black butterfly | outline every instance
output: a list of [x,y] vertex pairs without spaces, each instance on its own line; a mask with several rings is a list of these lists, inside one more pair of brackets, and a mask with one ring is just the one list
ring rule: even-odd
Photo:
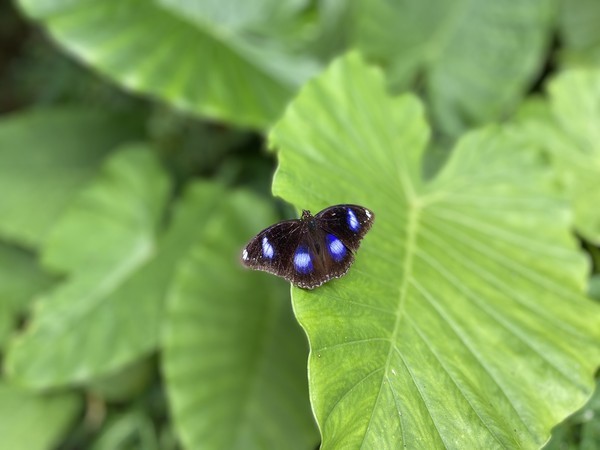
[[361,206],[344,204],[328,207],[312,217],[309,211],[304,210],[300,219],[289,220],[278,223],[262,231],[247,244],[242,253],[242,261],[247,267],[268,272],[284,278],[300,288],[313,289],[334,278],[342,277],[348,271],[354,260],[353,252],[358,250],[361,240],[373,224],[374,216],[373,212]]

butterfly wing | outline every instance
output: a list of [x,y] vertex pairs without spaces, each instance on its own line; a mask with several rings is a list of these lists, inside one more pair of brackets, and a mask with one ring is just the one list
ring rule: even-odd
[[362,239],[372,226],[374,219],[374,213],[370,210],[361,206],[349,204],[343,204],[330,207],[323,210],[315,215],[317,226],[325,232],[338,238],[345,246],[354,252],[360,247],[360,243]]
[[288,274],[284,277],[297,286],[308,289],[312,289],[322,284],[326,281],[327,275],[324,268],[323,261],[320,255],[314,231],[311,231],[306,227],[302,236],[291,257],[288,268]]
[[340,238],[326,230],[319,227],[315,233],[316,235],[313,241],[316,247],[314,251],[319,262],[318,265],[320,266],[319,279],[315,280],[314,288],[334,278],[339,278],[345,275],[354,261],[354,255],[351,249],[346,246]]
[[353,252],[359,248],[361,240],[372,225],[374,216],[370,210],[356,205],[337,205],[323,210],[314,217],[309,215],[301,220],[290,220],[281,222],[262,231],[249,242],[242,252],[242,262],[247,267],[268,272],[281,277],[302,288],[313,289],[334,278],[338,278],[346,274],[354,260]]
[[242,252],[242,263],[247,267],[252,269],[265,271],[289,280],[289,274],[295,252],[303,235],[304,224],[298,219],[294,220],[289,220],[278,223],[258,233],[246,246]]
[[307,226],[299,220],[290,220],[272,226],[264,230],[251,240],[242,252],[242,261],[247,267],[268,272],[281,277],[300,287],[311,289],[323,283],[323,261],[316,249],[312,237],[312,233],[308,232]]

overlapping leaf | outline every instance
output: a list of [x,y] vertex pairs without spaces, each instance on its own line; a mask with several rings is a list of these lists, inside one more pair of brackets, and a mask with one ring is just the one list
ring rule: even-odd
[[597,26],[600,21],[600,2],[593,0],[562,0],[559,19],[560,31],[562,46],[562,60],[570,65],[589,66],[594,64],[597,68],[600,64],[600,27]]
[[[600,379],[597,379],[595,392],[586,404],[586,405],[558,426],[552,432],[552,439],[544,446],[544,450],[562,450],[566,448],[574,450],[594,450],[600,446]],[[600,277],[596,274],[591,277],[588,290],[589,296],[595,300],[600,302]]]
[[575,212],[575,224],[577,231],[587,239],[600,245],[600,162],[600,77],[600,70],[572,70],[564,73],[551,82],[549,89],[550,99],[546,102],[539,102],[532,107],[526,108],[521,118],[520,124],[524,138],[529,138],[531,145],[536,145],[550,152],[555,168],[568,192]]
[[569,209],[556,193],[541,157],[519,136],[494,127],[463,137],[438,175],[428,182],[421,177],[421,158],[429,134],[420,103],[411,96],[391,98],[385,93],[385,82],[378,70],[369,68],[354,54],[339,61],[302,91],[271,135],[271,143],[279,149],[280,164],[274,183],[274,192],[299,207],[318,210],[327,205],[344,202],[360,203],[372,209],[377,217],[348,275],[314,291],[292,290],[295,312],[310,339],[309,377],[312,403],[323,438],[323,448],[539,448],[549,437],[553,426],[584,403],[593,390],[593,371],[600,361],[600,307],[583,296],[587,265],[570,233]]
[[101,435],[97,438],[91,448],[91,450],[109,450],[133,448],[156,450],[163,448],[176,448],[165,445],[161,446],[158,439],[156,427],[149,415],[142,410],[135,408],[130,409],[132,410],[117,414],[108,419],[104,424]]
[[305,371],[306,349],[303,336],[292,316],[286,284],[268,275],[244,270],[239,262],[240,250],[250,236],[274,221],[274,215],[265,202],[245,192],[237,192],[221,197],[220,207],[203,230],[201,238],[179,270],[171,292],[164,341],[164,371],[176,426],[185,448],[244,449],[276,448],[297,449],[313,448],[318,441],[309,406]]
[[3,118],[0,124],[0,218],[0,232],[4,237],[29,246],[38,246],[52,225],[76,194],[78,189],[91,179],[105,156],[121,141],[138,138],[141,134],[139,122],[119,115],[92,111],[87,108],[51,108],[27,112]]
[[[169,182],[161,167],[146,148],[134,147],[123,150],[110,159],[98,179],[80,195],[54,228],[45,247],[43,256],[47,265],[68,273],[69,279],[39,301],[27,330],[11,345],[6,362],[8,372],[25,384],[42,387],[90,378],[109,372],[151,349],[156,340],[152,333],[156,327],[157,308],[148,297],[159,293],[153,291],[157,278],[139,275],[156,253],[156,235],[164,213],[163,209],[169,193]],[[134,274],[143,279],[136,280]]]
[[597,382],[595,391],[592,397],[581,410],[558,427],[553,432],[552,438],[542,450],[594,450],[600,447],[600,382]]
[[196,20],[201,27],[208,22],[216,25],[234,30],[244,30],[287,19],[306,6],[308,0],[230,0],[226,3],[212,0],[200,2],[185,0],[157,0],[156,3],[178,14],[183,18]]
[[549,38],[555,2],[551,0],[513,0],[501,3],[497,2],[460,0],[414,0],[399,2],[380,0],[361,1],[356,13],[359,46],[371,57],[386,64],[391,85],[397,88],[414,85],[423,90],[435,120],[445,132],[456,136],[467,127],[498,118],[515,107],[541,68]]
[[0,243],[0,348],[4,347],[6,339],[12,332],[21,314],[23,314],[35,295],[50,287],[54,277],[41,270],[33,254],[27,252],[21,249]]
[[[272,121],[282,110],[285,103],[300,83],[315,70],[316,64],[310,59],[278,45],[276,40],[257,39],[256,34],[244,28],[256,23],[256,9],[252,7],[228,9],[219,4],[220,9],[188,1],[106,0],[101,2],[62,0],[49,3],[42,0],[21,0],[21,5],[29,15],[45,23],[53,36],[72,53],[121,84],[135,90],[155,96],[176,106],[200,115],[228,121],[242,126],[263,127]],[[302,4],[295,0],[288,0],[290,6],[275,8],[280,12],[274,16],[288,18]],[[261,18],[263,24],[274,25],[268,21],[274,18],[270,14]],[[283,3],[255,0],[251,5]],[[253,16],[244,18],[239,15],[244,12]]]
[[0,386],[0,427],[0,433],[3,447],[12,449],[43,450],[54,448],[59,441],[63,438],[63,434],[74,420],[81,409],[82,405],[81,399],[74,393],[62,393],[42,395],[38,395],[23,391],[3,382]]

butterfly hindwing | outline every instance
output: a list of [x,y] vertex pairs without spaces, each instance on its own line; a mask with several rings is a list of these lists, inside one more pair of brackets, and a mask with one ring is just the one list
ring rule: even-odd
[[290,262],[302,236],[302,226],[301,221],[296,219],[281,222],[270,227],[262,231],[249,242],[242,252],[242,262],[247,266],[254,269],[261,270],[286,278],[289,271]]
[[348,271],[354,259],[353,253],[337,237],[318,228],[312,229],[307,227],[306,234],[297,247],[292,258],[291,270],[286,278],[297,286],[310,289],[317,287],[332,279],[341,277]]
[[262,231],[249,242],[242,252],[242,261],[247,267],[268,272],[279,276],[302,288],[313,289],[334,278],[339,278],[347,272],[354,260],[354,252],[360,247],[360,242],[373,223],[374,215],[370,210],[356,205],[338,205],[325,209],[313,217],[308,211],[304,211],[301,219],[283,221]]
[[321,243],[321,251],[320,255],[324,270],[327,275],[325,282],[333,278],[338,278],[346,274],[354,260],[354,255],[352,250],[346,246],[342,240],[337,236],[327,231],[320,229],[321,236],[319,240]]
[[323,265],[307,227],[300,242],[295,249],[289,265],[289,271],[286,278],[297,286],[311,289],[321,284],[320,279],[323,273]]

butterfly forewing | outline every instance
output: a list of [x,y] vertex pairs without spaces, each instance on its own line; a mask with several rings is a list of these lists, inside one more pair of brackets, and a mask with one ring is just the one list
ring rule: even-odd
[[297,245],[300,240],[302,233],[302,225],[300,220],[287,220],[274,225],[262,231],[247,244],[242,253],[242,261],[247,267],[265,271],[286,278],[290,263]]
[[347,204],[349,205],[338,205],[327,208],[318,213],[315,217],[319,226],[324,230],[336,236],[349,248],[353,251],[358,250],[361,240],[371,227],[374,219],[374,215],[372,211],[361,206]]
[[359,248],[361,240],[373,223],[374,215],[370,210],[357,205],[337,205],[323,210],[314,217],[307,211],[303,212],[302,219],[285,221],[274,225],[264,230],[251,240],[242,252],[242,261],[248,267],[269,272],[284,278],[300,287],[310,289],[317,287],[333,278],[339,278],[347,272],[354,260],[353,253]]

